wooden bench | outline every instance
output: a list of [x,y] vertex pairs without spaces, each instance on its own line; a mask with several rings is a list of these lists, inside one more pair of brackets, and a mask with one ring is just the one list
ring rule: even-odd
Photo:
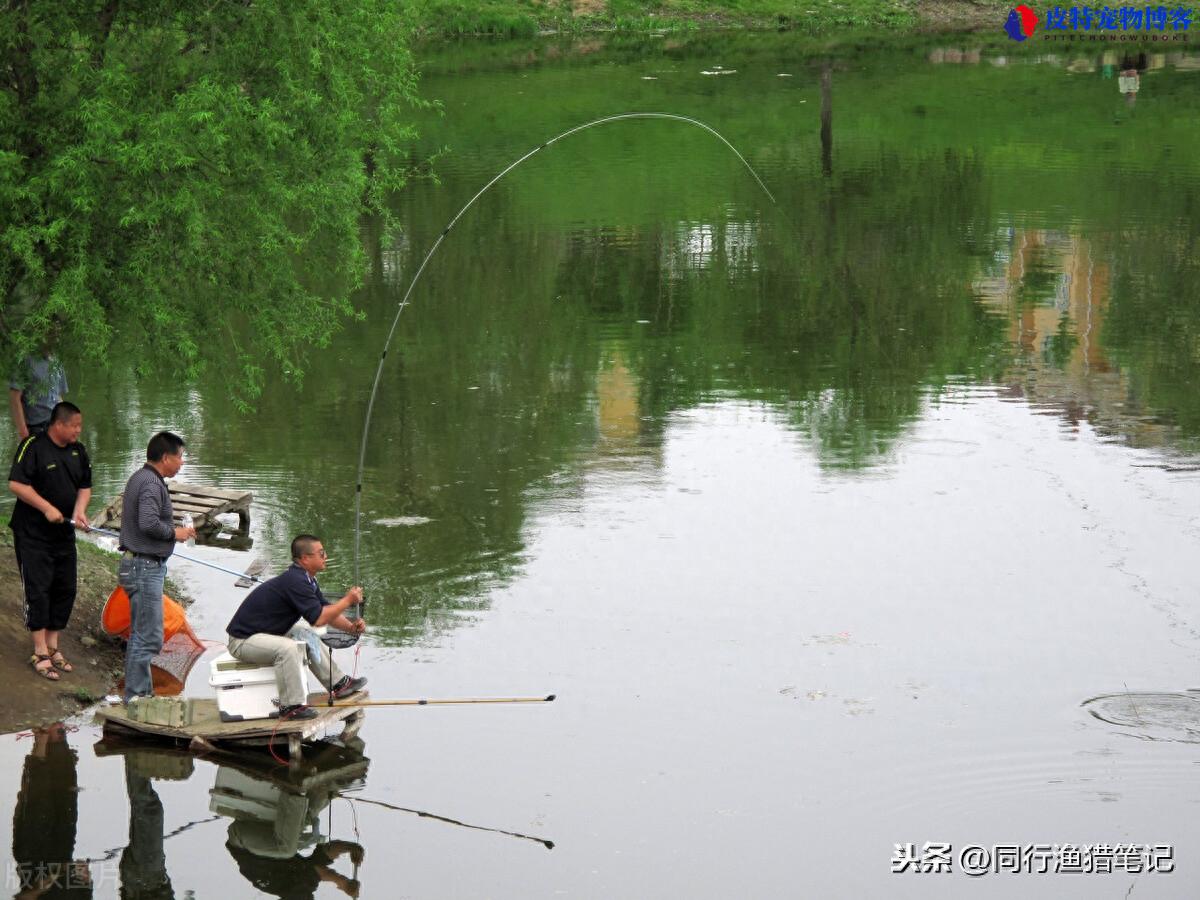
[[[172,503],[174,524],[181,527],[184,515],[190,515],[197,532],[197,543],[229,547],[233,549],[248,549],[253,543],[249,536],[251,492],[225,489],[169,481],[167,483]],[[95,526],[115,530],[120,529],[123,493],[110,502],[92,521]],[[224,514],[236,514],[239,522],[233,530],[217,517]]]

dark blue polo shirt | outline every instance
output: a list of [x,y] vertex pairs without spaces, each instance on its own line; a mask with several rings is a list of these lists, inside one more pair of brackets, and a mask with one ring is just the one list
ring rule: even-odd
[[244,600],[227,626],[227,631],[232,637],[243,639],[262,633],[283,636],[294,626],[299,618],[304,618],[311,626],[318,619],[325,602],[315,580],[297,564],[292,564],[286,571],[256,587]]

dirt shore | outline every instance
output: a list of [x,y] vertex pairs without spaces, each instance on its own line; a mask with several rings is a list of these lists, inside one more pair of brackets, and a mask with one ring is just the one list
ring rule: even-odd
[[22,618],[22,594],[9,528],[0,526],[0,733],[8,733],[60,720],[88,708],[113,690],[122,677],[124,657],[123,642],[102,632],[100,611],[117,582],[118,555],[104,551],[84,541],[78,541],[78,594],[70,624],[61,637],[60,648],[75,670],[63,674],[57,683],[35,675],[29,662],[33,649]]

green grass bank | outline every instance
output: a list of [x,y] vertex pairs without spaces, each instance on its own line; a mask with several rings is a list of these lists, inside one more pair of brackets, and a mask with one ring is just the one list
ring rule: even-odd
[[410,6],[415,32],[424,39],[465,35],[530,36],[541,33],[635,32],[680,31],[717,28],[756,30],[789,30],[812,34],[825,34],[839,30],[884,29],[900,31],[959,30],[990,26],[999,28],[1011,4],[1002,0],[761,0],[543,0],[418,0]]

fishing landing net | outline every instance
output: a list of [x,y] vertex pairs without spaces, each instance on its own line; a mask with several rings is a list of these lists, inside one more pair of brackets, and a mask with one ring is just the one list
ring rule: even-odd
[[151,659],[151,672],[154,695],[159,696],[177,696],[182,694],[190,672],[209,646],[218,646],[213,642],[204,643],[188,629],[179,632],[164,642],[162,650]]

